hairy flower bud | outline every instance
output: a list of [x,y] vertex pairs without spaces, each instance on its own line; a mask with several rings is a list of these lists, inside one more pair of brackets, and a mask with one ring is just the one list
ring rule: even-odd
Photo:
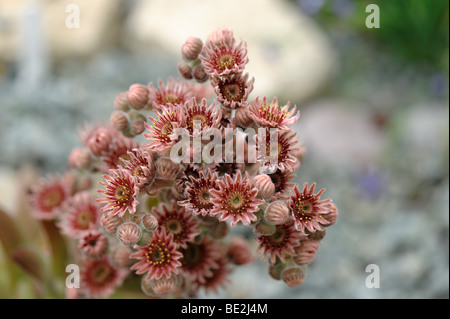
[[236,124],[237,126],[246,128],[250,126],[253,122],[253,120],[249,115],[249,106],[246,104],[236,110],[235,117]]
[[320,242],[315,240],[308,239],[300,242],[302,244],[294,249],[295,254],[293,257],[294,262],[299,265],[305,265],[311,263],[313,260],[316,252],[319,248],[320,244]]
[[128,247],[122,245],[118,245],[111,250],[110,257],[111,263],[115,266],[121,268],[128,268],[133,264],[133,260],[129,257],[132,252]]
[[207,73],[206,73],[204,69],[201,65],[198,65],[193,68],[192,74],[196,81],[200,83],[207,81],[209,77]]
[[192,71],[192,67],[186,62],[182,62],[178,64],[178,71],[181,76],[185,79],[189,79],[188,80],[193,78]]
[[101,217],[101,224],[107,232],[111,234],[115,234],[119,225],[121,225],[123,222],[122,218],[116,215],[112,215],[107,213],[103,213]]
[[148,88],[140,84],[134,84],[130,86],[127,96],[129,105],[133,108],[139,110],[144,108],[147,106],[149,97],[149,92]]
[[119,131],[123,131],[127,129],[129,125],[129,121],[127,116],[124,112],[120,111],[116,111],[112,113],[110,118],[110,122],[113,127]]
[[264,236],[268,236],[274,234],[276,230],[276,229],[275,225],[270,224],[264,221],[264,220],[260,220],[255,226],[254,230],[256,234]]
[[338,216],[338,210],[336,206],[332,203],[330,203],[327,205],[328,213],[323,215],[323,218],[329,222],[330,223],[322,226],[327,227],[328,227],[335,224],[337,220]]
[[297,267],[293,266],[295,267],[288,267],[284,269],[281,275],[282,279],[289,287],[293,287],[301,285],[304,282],[305,278],[305,272],[306,272],[304,267]]
[[140,239],[137,243],[137,245],[141,247],[145,247],[149,245],[151,242],[153,238],[153,232],[146,231],[142,231],[142,234]]
[[117,236],[121,242],[127,246],[131,246],[135,244],[139,241],[141,237],[141,233],[142,233],[139,227],[134,223],[129,222],[123,224],[118,227],[117,232]]
[[125,111],[125,112],[129,110],[128,98],[127,97],[128,92],[120,92],[115,99],[114,104],[114,108],[117,110]]
[[273,225],[280,225],[284,223],[287,219],[289,215],[289,209],[286,203],[282,201],[275,201],[271,203],[270,203],[266,209],[264,215],[265,220],[269,223]]
[[270,199],[270,197],[274,194],[275,190],[275,186],[269,176],[265,174],[261,174],[263,175],[258,175],[254,177],[251,179],[252,185],[258,189],[257,198],[262,199]]
[[81,168],[86,169],[90,167],[92,160],[89,150],[85,149],[84,149],[77,148],[73,149],[69,157],[69,164],[74,167],[77,168]]
[[134,135],[138,135],[145,131],[145,124],[144,126],[145,121],[138,119],[139,120],[134,120],[131,124],[131,133]]
[[254,261],[255,257],[252,253],[248,244],[244,239],[237,237],[232,240],[229,246],[226,254],[230,261],[231,262],[237,265],[242,265],[250,263]]
[[152,214],[150,213],[146,213],[142,218],[142,225],[144,228],[146,230],[152,232],[150,231],[155,231],[158,227],[158,221],[156,217]]
[[171,180],[176,178],[181,168],[180,164],[173,162],[170,158],[164,157],[159,157],[155,164],[157,175],[158,178],[167,179]]
[[78,248],[87,256],[91,258],[99,258],[105,255],[108,247],[108,241],[105,235],[99,231],[95,230],[87,230],[81,234],[78,244]]
[[200,52],[201,52],[203,45],[203,43],[201,39],[194,37],[189,37],[185,42],[183,45],[181,50],[183,58],[188,61],[193,61],[197,59]]

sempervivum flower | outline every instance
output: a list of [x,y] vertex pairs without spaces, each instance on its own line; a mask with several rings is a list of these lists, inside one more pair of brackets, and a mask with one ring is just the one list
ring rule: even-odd
[[315,182],[308,190],[308,183],[305,182],[302,193],[295,184],[294,191],[288,204],[291,210],[291,216],[295,223],[295,227],[302,232],[305,232],[305,228],[314,233],[317,230],[322,231],[320,224],[325,225],[330,223],[322,216],[330,212],[327,206],[331,201],[331,199],[320,200],[320,196],[326,189],[321,189],[318,193],[314,194]]
[[206,277],[210,277],[213,275],[212,270],[220,268],[217,262],[222,253],[221,248],[216,242],[204,237],[200,243],[188,243],[186,248],[179,249],[183,256],[180,261],[182,265],[181,269],[183,273],[188,276],[191,280],[202,283],[206,282]]
[[131,270],[135,270],[137,275],[147,273],[146,278],[149,279],[158,279],[164,276],[168,278],[173,274],[177,274],[181,265],[179,259],[183,256],[177,249],[178,247],[173,240],[173,236],[171,233],[167,234],[165,229],[163,228],[153,232],[154,236],[152,241],[147,247],[134,247],[138,250],[129,256],[140,261],[136,263],[131,267]]
[[139,143],[131,138],[129,138],[122,136],[118,136],[113,139],[113,142],[108,150],[108,151],[103,152],[100,158],[103,164],[97,168],[104,172],[108,172],[108,170],[117,168],[118,165],[122,164],[122,160],[129,158],[128,152],[136,148],[139,148]]
[[186,127],[189,133],[192,135],[195,133],[202,134],[209,128],[218,128],[220,124],[221,117],[221,113],[217,111],[215,102],[208,106],[206,99],[202,99],[199,104],[196,99],[192,97],[192,99],[186,102],[184,107],[185,109],[185,117]]
[[61,229],[63,234],[72,237],[77,237],[84,231],[90,229],[96,229],[99,225],[101,213],[99,205],[94,197],[87,191],[76,193],[76,194],[68,200],[65,214],[62,214],[58,225]]
[[213,163],[209,166],[213,173],[214,172],[218,174],[219,177],[225,176],[227,174],[234,178],[238,172],[244,171],[243,170],[246,164],[240,163],[232,163],[221,162],[217,163]]
[[113,139],[119,136],[118,131],[113,127],[109,125],[97,125],[93,127],[83,127],[79,132],[79,136],[82,144],[89,148],[92,153],[97,156],[101,155],[102,153],[107,152],[112,144]]
[[191,163],[184,165],[184,168],[180,174],[180,176],[176,179],[174,187],[178,194],[182,195],[182,197],[185,197],[187,188],[186,183],[190,181],[191,176],[194,178],[199,178],[200,176],[200,172],[202,168],[196,164],[192,163]]
[[294,115],[296,107],[289,111],[290,101],[284,106],[279,106],[277,98],[273,98],[272,103],[269,104],[266,97],[264,97],[262,102],[262,104],[258,97],[254,100],[249,109],[249,116],[257,123],[263,127],[274,128],[278,128],[283,130],[290,131],[291,129],[288,125],[294,124],[300,116],[299,112],[295,115]]
[[265,235],[257,237],[256,240],[259,243],[258,248],[258,252],[262,251],[263,257],[262,255],[263,260],[266,256],[269,256],[269,259],[272,264],[276,264],[277,256],[283,263],[285,260],[285,254],[291,255],[295,254],[294,248],[300,244],[300,240],[301,240],[307,237],[296,230],[292,223],[288,222],[280,225],[277,225],[274,233],[270,235]]
[[97,230],[86,230],[80,234],[80,236],[78,244],[78,248],[82,253],[91,258],[99,258],[105,255],[108,248],[108,241],[106,236],[101,232]]
[[227,261],[223,256],[216,261],[217,265],[218,263],[218,268],[212,269],[212,276],[207,276],[205,282],[194,282],[193,287],[194,291],[198,291],[201,288],[203,288],[206,294],[213,293],[217,293],[219,288],[224,288],[227,283],[230,282],[229,275],[231,271],[228,267]]
[[261,166],[271,172],[275,171],[277,169],[284,171],[285,170],[293,171],[293,167],[298,160],[291,154],[296,148],[298,144],[295,135],[297,133],[278,131],[277,140],[273,141],[271,135],[267,129],[265,138],[259,134],[256,136],[257,144],[256,146],[257,150],[257,161],[263,164]]
[[206,73],[212,76],[221,76],[244,72],[245,65],[248,61],[246,43],[242,41],[237,45],[234,37],[228,36],[223,37],[216,37],[216,41],[206,41],[203,51],[199,56]]
[[85,259],[81,267],[81,275],[80,277],[81,281],[80,285],[90,298],[94,298],[107,297],[113,293],[116,287],[120,286],[128,273],[126,270],[113,267],[106,256],[99,259]]
[[257,217],[253,214],[258,211],[259,205],[265,202],[256,198],[258,190],[252,186],[247,172],[243,178],[240,170],[233,179],[226,173],[224,180],[219,180],[218,183],[219,190],[212,189],[210,192],[212,196],[211,200],[214,205],[210,215],[214,216],[220,214],[219,220],[222,221],[227,220],[231,220],[231,226],[235,226],[238,222],[242,222],[245,225],[250,225],[251,221],[256,221]]
[[151,126],[145,122],[145,128],[151,133],[143,133],[144,137],[154,141],[147,145],[151,151],[157,152],[161,152],[171,147],[175,144],[176,140],[173,133],[175,129],[181,127],[184,122],[184,112],[181,107],[180,109],[169,103],[167,107],[163,106],[161,107],[162,111],[155,111],[157,115],[157,119],[150,117],[148,118],[152,121],[153,125]]
[[254,261],[255,257],[251,250],[249,245],[243,238],[239,237],[234,237],[228,247],[226,255],[229,261],[234,264],[238,265],[242,265],[250,263]]
[[29,200],[32,212],[31,213],[34,218],[47,220],[53,219],[60,215],[65,207],[66,201],[68,200],[71,191],[66,177],[55,176],[39,180],[38,184],[31,188]]
[[164,204],[157,208],[153,208],[152,212],[156,217],[160,228],[165,228],[167,232],[172,234],[174,242],[181,247],[186,248],[188,242],[191,242],[201,232],[198,228],[199,222],[196,217],[190,214],[183,207],[179,207],[174,200],[172,203],[172,207],[168,207]]
[[278,170],[272,174],[268,174],[272,181],[275,186],[275,191],[272,197],[272,200],[284,199],[288,198],[295,184],[291,182],[296,176],[296,175],[289,171],[284,171]]
[[234,74],[229,77],[211,77],[211,83],[217,96],[218,101],[224,106],[228,108],[235,109],[240,108],[244,104],[253,88],[254,78],[248,81],[249,74],[242,75],[240,72],[239,74]]
[[122,161],[125,168],[134,176],[136,181],[136,185],[141,188],[151,183],[155,176],[156,170],[152,155],[147,149],[141,147],[128,152],[129,160],[123,159]]
[[211,200],[211,196],[210,191],[214,189],[218,190],[217,181],[218,177],[217,173],[214,173],[210,171],[205,175],[203,172],[199,172],[199,177],[197,178],[191,176],[191,182],[186,182],[185,186],[186,188],[187,199],[183,201],[179,201],[178,204],[185,207],[189,211],[193,213],[191,214],[206,216],[210,214],[214,206]]
[[166,85],[162,80],[158,80],[158,88],[155,88],[151,82],[149,85],[149,98],[152,103],[154,109],[158,110],[162,110],[162,107],[166,107],[170,104],[177,106],[178,105],[182,105],[192,97],[194,96],[194,92],[192,86],[187,83],[182,81],[178,79],[169,78]]
[[112,215],[119,215],[121,218],[127,211],[131,214],[135,213],[138,202],[136,198],[139,192],[139,189],[136,185],[135,178],[131,175],[129,171],[119,167],[120,168],[110,170],[110,175],[102,175],[106,182],[98,182],[106,189],[102,190],[98,190],[99,193],[103,194],[103,198],[96,200],[104,205],[101,209],[103,212],[107,212]]

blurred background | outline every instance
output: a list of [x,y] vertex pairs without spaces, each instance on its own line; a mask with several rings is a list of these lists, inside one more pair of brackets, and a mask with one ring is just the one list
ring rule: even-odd
[[[30,176],[64,172],[71,148],[79,146],[77,132],[82,123],[108,122],[115,97],[134,83],[142,84],[178,76],[177,65],[181,60],[181,46],[188,36],[204,38],[217,28],[229,26],[237,38],[247,41],[249,60],[246,71],[256,78],[251,98],[258,96],[277,97],[282,102],[296,104],[301,113],[296,130],[307,151],[296,179],[297,183],[316,182],[339,207],[338,223],[329,229],[313,262],[309,265],[305,284],[291,289],[282,282],[273,280],[267,273],[267,261],[260,261],[235,269],[227,288],[207,298],[449,298],[449,3],[445,0],[370,0],[222,0],[218,1],[196,0],[183,1],[167,0],[0,0],[0,208],[13,215],[23,210],[23,189]],[[20,279],[11,284],[2,269],[0,273],[0,298],[31,298],[35,296],[28,288],[29,281]],[[380,288],[368,289],[365,284],[368,264],[377,264],[380,270]],[[365,21],[372,12],[365,10],[370,3],[379,7],[379,28],[368,28]],[[7,267],[5,254],[0,248],[0,269]],[[78,9],[80,20],[73,19]]]

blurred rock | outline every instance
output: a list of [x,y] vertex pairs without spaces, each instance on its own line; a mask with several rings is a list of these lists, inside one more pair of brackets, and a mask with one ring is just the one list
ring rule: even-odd
[[277,96],[297,103],[310,97],[325,84],[334,70],[336,62],[334,52],[327,39],[310,18],[303,14],[293,5],[284,1],[268,0],[253,0],[249,1],[231,0],[210,1],[200,0],[185,2],[170,0],[157,0],[153,1],[138,1],[126,21],[127,36],[123,37],[129,41],[126,46],[139,50],[157,47],[181,60],[181,46],[189,36],[199,37],[204,40],[211,32],[227,26],[232,29],[237,40],[243,39],[247,42],[249,62],[245,70],[255,77],[255,86],[252,95],[257,96],[265,95],[271,98]]
[[[114,30],[118,30],[117,20],[120,9],[121,0],[98,0],[94,1],[84,0],[63,0],[59,1],[43,0],[0,0],[0,59],[8,61],[15,61],[20,54],[21,46],[21,38],[24,32],[23,19],[32,7],[39,7],[41,14],[40,19],[49,48],[50,55],[54,58],[80,57],[87,57],[103,48],[114,40]],[[79,8],[79,28],[74,24],[70,27],[75,20],[71,19],[71,14],[75,14]]]

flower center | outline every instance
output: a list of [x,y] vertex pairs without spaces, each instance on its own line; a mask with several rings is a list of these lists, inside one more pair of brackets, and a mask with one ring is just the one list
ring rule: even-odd
[[284,110],[282,111],[280,106],[276,104],[272,104],[268,105],[269,104],[264,104],[259,108],[259,112],[261,117],[268,121],[279,122],[283,121],[287,114],[287,111]]
[[[210,124],[210,122],[207,116],[203,114],[195,114],[188,120],[189,126],[192,132],[194,129],[198,129],[203,130],[204,127]],[[200,123],[200,127],[198,127],[199,125]]]
[[220,70],[222,70],[229,69],[233,67],[235,63],[235,59],[233,55],[229,54],[223,54],[219,57],[218,62],[218,66]]
[[162,98],[162,100],[163,104],[168,105],[166,104],[170,103],[174,105],[175,105],[180,103],[180,99],[176,94],[172,94],[170,93],[168,94]]
[[201,260],[202,254],[202,250],[200,246],[189,243],[188,242],[188,247],[182,251],[183,256],[181,260],[183,267],[192,268],[194,268]]
[[243,98],[245,89],[243,83],[241,83],[237,81],[233,81],[233,82],[219,85],[220,91],[227,101],[241,101]]
[[296,207],[296,213],[300,216],[300,220],[304,219],[309,220],[313,218],[311,216],[314,210],[313,204],[308,199],[304,199],[300,198],[297,203],[295,207]]
[[166,220],[165,226],[172,234],[177,235],[183,232],[183,226],[181,222],[177,219],[171,219],[167,221]]
[[46,193],[42,201],[44,208],[48,210],[51,210],[52,208],[60,206],[64,198],[63,192],[62,189],[57,188],[51,190]]
[[210,201],[210,197],[209,190],[208,188],[196,188],[195,199],[196,197],[196,204],[201,208],[210,209],[214,206],[213,205]]
[[98,265],[97,266],[92,272],[92,280],[95,284],[100,285],[102,285],[108,283],[114,275],[114,269],[108,265],[103,263]]
[[123,203],[127,203],[130,199],[130,192],[129,188],[123,185],[118,187],[117,187],[115,191],[115,197],[118,202]]
[[276,229],[275,233],[269,236],[264,236],[264,237],[268,243],[273,246],[281,246],[287,239],[288,235],[285,228],[281,225],[279,226],[277,226]]
[[149,245],[148,250],[149,251],[145,254],[147,263],[148,263],[155,266],[162,266],[162,265],[170,263],[170,254],[165,246],[165,243],[160,240],[157,241],[159,242],[153,242]]
[[246,202],[245,198],[243,194],[239,192],[233,192],[228,196],[227,201],[228,207],[234,211],[238,211],[246,207]]
[[85,210],[79,213],[77,217],[77,224],[78,228],[83,229],[87,229],[89,226],[92,221],[93,223],[93,216],[91,211]]

